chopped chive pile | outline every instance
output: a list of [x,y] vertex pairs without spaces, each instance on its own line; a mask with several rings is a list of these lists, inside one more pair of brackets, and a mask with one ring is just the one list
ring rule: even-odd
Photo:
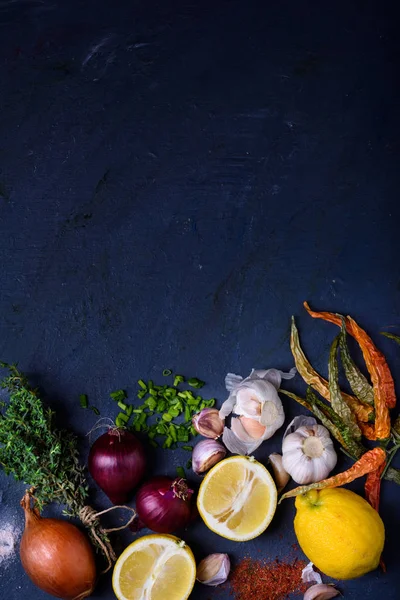
[[[171,370],[165,369],[162,374],[165,378],[172,375],[174,384],[155,385],[152,380],[145,381],[141,379],[138,382],[139,388],[137,395],[142,404],[133,406],[126,401],[127,396],[124,390],[118,390],[110,395],[116,402],[120,410],[115,420],[116,426],[128,428],[135,432],[141,432],[147,434],[151,446],[156,447],[161,446],[165,448],[177,448],[180,443],[187,444],[192,437],[196,436],[197,432],[192,425],[192,418],[194,414],[205,408],[213,407],[216,403],[214,398],[207,400],[190,390],[185,390],[180,386],[184,383],[193,388],[198,389],[204,386],[204,382],[196,378],[186,380],[181,374],[173,375]],[[183,450],[192,451],[192,446],[182,445]]]

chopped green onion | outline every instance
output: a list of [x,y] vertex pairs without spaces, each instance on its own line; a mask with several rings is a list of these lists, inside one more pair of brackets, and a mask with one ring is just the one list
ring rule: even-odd
[[121,400],[117,402],[119,403],[118,404],[119,408],[120,408],[125,411],[127,410],[127,405],[123,402]]
[[186,405],[185,408],[185,421],[187,422],[191,422],[191,414],[189,406]]
[[168,411],[168,414],[173,418],[179,416],[180,412],[178,409],[174,408],[170,408]]
[[85,409],[88,408],[88,396],[85,394],[81,394],[79,397],[80,402],[80,406]]
[[182,447],[183,450],[192,452],[193,450],[193,448],[194,447],[185,445],[183,446]]
[[176,469],[177,473],[179,477],[185,479],[186,477],[185,471],[183,467],[179,466]]
[[189,469],[192,467],[192,461],[193,460],[189,459],[186,464],[186,468]]
[[116,417],[115,422],[116,426],[119,427],[123,427],[125,426],[125,422],[120,418],[120,414]]
[[169,369],[164,369],[162,374],[164,375],[162,376],[170,376],[172,373],[173,372]]
[[184,382],[185,380],[183,376],[181,375],[176,375],[174,379],[174,384],[173,382],[174,387],[177,387],[179,384]]
[[132,412],[136,414],[140,414],[143,413],[143,409],[141,408],[137,408],[139,409],[132,409]]
[[120,412],[117,417],[117,419],[122,420],[126,424],[129,419],[128,415],[122,412]]
[[205,382],[200,380],[197,378],[192,378],[187,381],[188,385],[194,388],[198,389],[202,388],[205,384]]
[[100,412],[98,408],[92,405],[88,407],[90,408],[89,409],[93,411],[95,415],[100,415]]
[[138,379],[138,383],[140,387],[144,390],[147,390],[147,387],[144,381],[140,379],[139,381]]
[[166,413],[165,412],[162,416],[163,420],[167,422],[173,421],[172,420],[173,417],[170,414]]
[[125,411],[129,418],[131,416],[133,411],[133,407],[132,405],[128,405],[126,409],[126,411]]
[[120,389],[110,393],[110,397],[117,402],[122,401],[127,397],[126,393],[124,390]]

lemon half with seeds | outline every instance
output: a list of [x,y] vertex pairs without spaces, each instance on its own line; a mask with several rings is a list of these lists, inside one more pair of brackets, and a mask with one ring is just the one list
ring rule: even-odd
[[223,537],[235,541],[246,541],[257,537],[268,527],[276,510],[277,498],[277,492],[275,484],[268,470],[252,457],[234,456],[223,460],[216,464],[208,473],[201,484],[198,496],[197,504],[200,515],[209,529]]
[[196,574],[196,566],[193,554],[189,547],[181,540],[171,535],[154,534],[145,536],[130,544],[120,556],[115,564],[112,581],[114,593],[119,600],[187,600],[194,586]]

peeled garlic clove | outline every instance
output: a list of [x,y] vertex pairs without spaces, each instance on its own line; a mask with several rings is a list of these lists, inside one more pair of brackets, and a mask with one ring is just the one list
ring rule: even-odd
[[247,417],[243,416],[239,419],[245,431],[252,440],[258,440],[264,435],[266,428],[265,426],[260,424],[257,420]]
[[274,477],[277,488],[278,494],[282,491],[289,481],[290,480],[290,476],[285,470],[283,466],[282,460],[282,456],[277,453],[273,453],[269,456],[269,460],[273,469]]
[[316,584],[308,589],[304,595],[303,600],[328,600],[337,596],[340,594],[339,590],[332,585],[326,584]]
[[194,416],[192,419],[193,426],[200,435],[209,438],[216,439],[222,435],[224,427],[224,421],[220,418],[218,410],[213,408],[205,408]]
[[222,584],[227,580],[230,570],[230,560],[228,555],[220,553],[218,554],[212,554],[203,559],[199,564],[197,568],[197,572],[196,576],[198,581],[206,585],[215,586]]
[[199,442],[194,448],[192,454],[192,465],[193,471],[197,474],[203,474],[218,462],[224,458],[226,454],[226,449],[221,443],[215,440],[207,439]]

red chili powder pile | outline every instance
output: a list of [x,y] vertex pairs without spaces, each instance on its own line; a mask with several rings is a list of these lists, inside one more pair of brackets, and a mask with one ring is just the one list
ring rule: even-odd
[[249,558],[245,558],[235,568],[230,578],[230,582],[235,600],[283,600],[292,592],[304,593],[308,587],[301,581],[302,571],[306,565],[305,561],[295,559],[291,563],[282,562],[277,559],[272,562],[267,562],[259,560],[253,560]]

